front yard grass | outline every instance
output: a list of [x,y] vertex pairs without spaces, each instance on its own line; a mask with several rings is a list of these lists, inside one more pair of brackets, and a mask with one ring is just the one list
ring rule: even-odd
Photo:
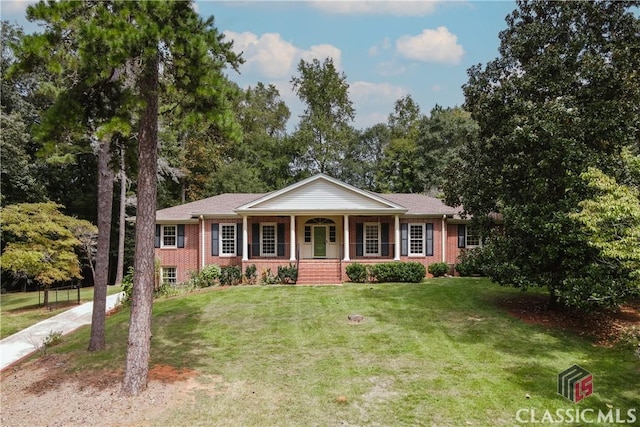
[[[183,297],[154,302],[152,363],[196,370],[202,382],[215,380],[215,392],[194,391],[188,404],[164,411],[148,420],[150,425],[240,425],[244,426],[357,425],[395,426],[400,425],[477,426],[520,425],[515,413],[524,408],[523,416],[540,418],[546,410],[602,410],[619,409],[624,418],[630,408],[640,408],[640,375],[638,358],[629,349],[600,347],[570,331],[527,324],[506,314],[497,301],[521,292],[503,288],[480,278],[430,279],[421,284],[347,284],[341,287],[240,287],[207,291]],[[69,360],[73,370],[124,369],[129,311],[124,310],[108,318],[107,350],[99,353],[84,352],[89,334],[88,326],[67,337],[52,352],[73,353]],[[576,363],[593,374],[593,394],[575,405],[556,393],[556,375]],[[365,316],[361,323],[352,323],[346,317],[352,313]]]
[[[0,294],[0,340],[32,325],[76,306],[77,300],[77,289],[58,291],[57,297],[55,290],[50,290],[50,298],[51,310],[42,306],[43,302],[43,292],[18,292],[14,293]],[[85,287],[80,289],[80,298],[82,304],[93,300],[93,287]],[[119,286],[108,286],[107,291],[108,295],[116,293],[123,289]]]

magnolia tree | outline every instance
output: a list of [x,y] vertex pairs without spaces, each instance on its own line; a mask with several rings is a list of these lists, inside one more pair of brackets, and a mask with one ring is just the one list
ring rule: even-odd
[[[500,33],[500,57],[484,66],[474,66],[469,71],[469,82],[464,86],[465,108],[478,123],[479,133],[461,148],[459,161],[452,166],[445,188],[447,202],[478,218],[488,218],[499,212],[504,220],[503,230],[492,238],[485,249],[486,271],[499,283],[524,289],[538,286],[547,288],[552,300],[578,307],[614,307],[639,290],[631,268],[611,268],[615,265],[627,265],[617,258],[620,254],[606,248],[613,240],[606,229],[593,225],[611,223],[589,200],[617,199],[616,206],[634,204],[634,184],[623,167],[625,152],[638,153],[640,121],[640,86],[638,37],[640,25],[636,2],[549,2],[517,1],[518,8],[507,17],[507,28]],[[620,208],[621,219],[616,228],[632,247],[638,248],[631,206]],[[629,182],[629,186],[616,188],[606,175],[618,183]],[[596,188],[600,184],[611,187],[605,190]]]

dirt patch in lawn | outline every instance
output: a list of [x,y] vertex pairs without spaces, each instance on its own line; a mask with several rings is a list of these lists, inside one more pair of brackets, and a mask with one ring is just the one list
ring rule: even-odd
[[524,295],[512,296],[497,301],[497,305],[513,316],[529,324],[542,325],[551,328],[570,330],[580,335],[593,338],[597,345],[611,346],[618,344],[629,344],[640,338],[640,299],[623,305],[615,312],[600,310],[589,312],[575,310],[560,306],[550,306],[548,297],[543,295]]
[[217,378],[201,381],[196,371],[176,368],[168,365],[157,365],[150,367],[148,388],[137,397],[123,397],[120,393],[123,372],[113,371],[94,371],[70,372],[66,371],[67,361],[63,355],[48,355],[11,368],[2,373],[2,384],[0,425],[7,427],[33,425],[62,426],[88,425],[97,426],[144,426],[161,420],[164,413],[182,405],[194,398],[193,391],[202,390],[215,393],[221,379]]

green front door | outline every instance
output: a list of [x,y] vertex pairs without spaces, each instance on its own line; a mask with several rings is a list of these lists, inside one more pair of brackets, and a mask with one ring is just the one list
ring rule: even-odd
[[326,237],[327,231],[326,226],[314,226],[313,238],[314,236],[313,247],[314,252],[313,255],[315,257],[326,257],[327,253],[327,246]]

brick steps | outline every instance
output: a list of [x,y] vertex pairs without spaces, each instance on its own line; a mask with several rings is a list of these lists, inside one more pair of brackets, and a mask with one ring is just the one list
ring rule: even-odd
[[301,260],[299,263],[297,284],[335,284],[342,283],[340,262],[337,260]]

